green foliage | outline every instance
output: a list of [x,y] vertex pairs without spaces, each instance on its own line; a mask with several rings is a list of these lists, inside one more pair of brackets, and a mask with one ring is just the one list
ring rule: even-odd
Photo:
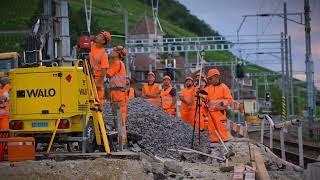
[[0,30],[4,30],[25,29],[31,29],[32,25],[32,24],[35,20],[35,17],[40,16],[41,14],[42,1],[38,0],[11,0],[6,2],[2,2],[0,8]]

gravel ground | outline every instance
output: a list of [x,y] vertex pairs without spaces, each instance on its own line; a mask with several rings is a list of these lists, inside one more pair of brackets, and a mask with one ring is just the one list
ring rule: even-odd
[[[192,135],[193,131],[189,124],[183,122],[174,117],[168,116],[161,108],[157,108],[140,98],[136,98],[131,100],[128,104],[127,127],[128,133],[136,134],[142,137],[142,139],[138,143],[144,153],[149,153],[163,157],[175,157],[176,153],[168,150],[170,149],[174,149],[180,146],[187,147],[191,147]],[[202,132],[201,143],[199,147],[198,140],[198,136],[195,136],[194,144],[196,149],[202,149],[208,146],[209,142],[205,132]],[[196,135],[198,135],[198,131],[196,131]]]

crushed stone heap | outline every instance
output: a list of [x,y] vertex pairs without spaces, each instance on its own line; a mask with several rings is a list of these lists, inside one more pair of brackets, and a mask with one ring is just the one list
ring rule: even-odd
[[[143,152],[148,153],[162,157],[176,157],[177,154],[174,152],[168,150],[170,149],[174,149],[180,146],[189,147],[191,146],[192,134],[192,129],[189,124],[184,123],[174,117],[171,117],[164,112],[160,107],[155,107],[151,104],[141,98],[134,98],[128,102],[127,123],[127,129],[128,133],[132,133],[141,136],[141,140],[137,142]],[[197,136],[195,136],[195,140],[194,144],[198,150],[200,147],[207,147],[208,143],[208,140],[204,132],[200,132],[202,133],[201,144],[199,148]],[[198,131],[195,132],[198,134]]]

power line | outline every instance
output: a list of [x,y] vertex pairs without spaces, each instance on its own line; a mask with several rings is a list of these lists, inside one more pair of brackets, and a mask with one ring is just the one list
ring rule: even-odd
[[[267,24],[262,33],[263,36],[264,34],[270,25],[272,21],[274,16],[271,16]],[[279,0],[278,6],[273,12],[272,14],[276,13],[279,9],[281,6],[282,2],[280,1]]]

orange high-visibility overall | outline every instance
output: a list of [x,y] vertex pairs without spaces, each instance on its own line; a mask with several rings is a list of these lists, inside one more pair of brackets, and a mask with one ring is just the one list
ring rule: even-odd
[[[159,84],[155,83],[151,85],[147,84],[143,86],[142,90],[142,94],[143,96],[146,95],[154,95],[154,94],[159,92],[160,88]],[[156,96],[155,98],[147,98],[146,100],[150,103],[157,107],[160,106],[160,96]]]
[[90,56],[90,63],[92,67],[94,75],[95,81],[96,86],[97,88],[100,104],[103,108],[104,102],[104,79],[107,67],[108,69],[109,67],[108,56],[104,48],[98,48],[95,43],[92,43],[91,47]]
[[9,110],[10,106],[9,101],[9,96],[8,92],[5,87],[2,89],[0,89],[0,98],[1,96],[0,105],[0,129],[9,129]]
[[128,93],[127,91],[128,95],[128,100],[135,98],[135,92],[134,88],[129,88]]
[[215,122],[217,126],[217,130],[220,134],[223,141],[228,141],[229,139],[227,127],[227,121],[226,110],[227,106],[228,106],[232,105],[233,101],[229,88],[225,85],[225,84],[221,83],[217,85],[211,85],[205,88],[205,89],[208,93],[207,100],[209,112],[207,112],[211,114],[211,117],[208,113],[208,129],[210,136],[211,141],[214,142],[218,142],[218,137],[214,132],[215,127],[213,123]]
[[192,86],[190,87],[184,88],[184,89],[180,91],[180,99],[182,98],[186,101],[192,104],[190,105],[189,105],[183,101],[181,101],[181,110],[180,108],[181,119],[183,122],[187,122],[190,123],[192,118],[193,118],[192,109],[192,107],[194,103],[194,92],[195,88]]
[[127,142],[126,127],[126,122],[127,104],[128,98],[126,88],[126,71],[124,63],[118,59],[114,59],[113,63],[111,64],[109,69],[107,71],[108,76],[110,76],[109,87],[110,85],[110,100],[113,111],[115,111],[115,103],[119,103],[120,105],[120,109],[122,116],[122,142]]
[[166,89],[162,89],[160,95],[161,101],[161,105],[164,111],[170,115],[174,116],[176,113],[176,102],[174,102],[173,96],[170,95],[170,91],[174,88],[171,86],[170,86]]
[[[197,96],[196,98],[197,94],[196,92],[198,88],[196,87],[194,87],[194,90],[193,95],[195,98],[194,97],[194,102],[192,107],[191,118],[190,123],[193,129],[194,125],[197,130],[198,128],[203,129],[207,128],[208,124],[207,119],[207,112],[203,100],[205,97],[204,95],[200,94],[199,93],[200,99],[200,110],[199,108],[197,112],[195,112],[196,110]],[[200,112],[200,120],[199,117],[199,110]],[[195,121],[194,120],[196,120],[196,123],[194,124]],[[195,119],[194,118],[195,116]]]

